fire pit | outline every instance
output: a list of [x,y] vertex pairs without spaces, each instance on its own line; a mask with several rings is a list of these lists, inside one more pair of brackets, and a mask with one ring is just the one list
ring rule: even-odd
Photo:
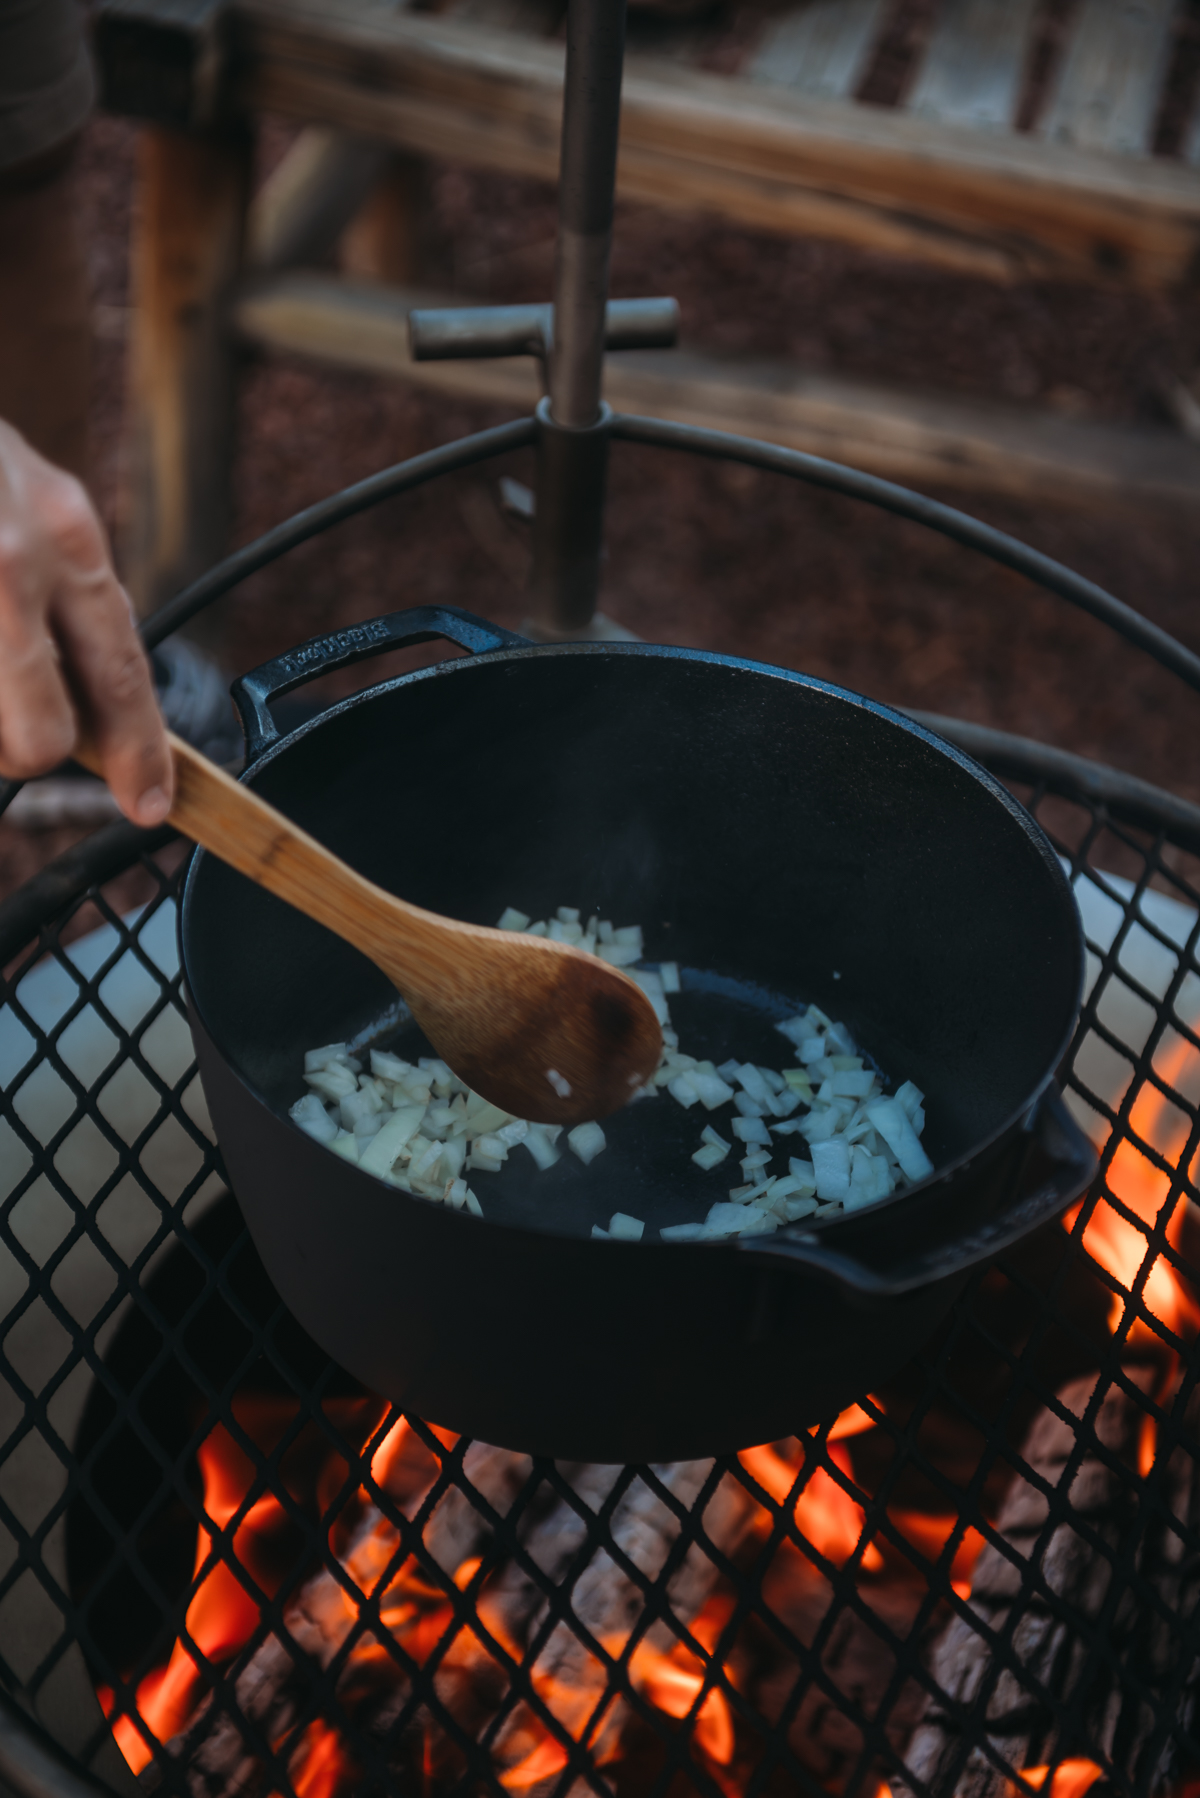
[[[0,1778],[30,1798],[102,1798],[154,1789],[190,1798],[349,1798],[350,1793],[773,1797],[801,1790],[857,1798],[1100,1794],[1190,1798],[1199,1790],[1200,1478],[1196,1473],[1200,1231],[1194,1164],[1200,1139],[1200,810],[1093,763],[946,720],[928,720],[1006,779],[1043,823],[1074,877],[1090,947],[1088,1001],[1061,1075],[1072,1107],[1102,1152],[1099,1178],[1071,1211],[971,1278],[933,1341],[892,1380],[817,1427],[719,1459],[634,1467],[551,1462],[455,1437],[362,1389],[311,1342],[277,1298],[223,1182],[180,1000],[174,914],[184,852],[172,835],[109,826],[0,906],[0,1666]],[[603,0],[570,0],[561,254],[555,306],[416,321],[416,354],[540,352],[550,360],[550,395],[535,417],[446,446],[336,496],[232,557],[147,622],[149,644],[296,542],[370,504],[503,449],[535,443],[540,461],[533,603],[541,636],[593,633],[607,447],[624,440],[729,457],[856,495],[957,537],[1092,612],[1200,689],[1200,660],[1091,584],[960,513],[843,467],[724,434],[611,415],[598,401],[603,340],[659,341],[674,328],[669,302],[640,302],[625,320],[604,309],[620,68],[619,8]],[[366,646],[348,631],[337,651],[348,662]],[[457,1297],[451,1281],[441,1300],[452,1330]]]

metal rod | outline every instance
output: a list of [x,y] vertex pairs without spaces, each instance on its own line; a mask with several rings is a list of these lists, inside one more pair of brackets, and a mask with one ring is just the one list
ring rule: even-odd
[[1034,583],[1076,605],[1130,641],[1194,689],[1200,692],[1200,657],[1148,619],[1082,575],[1003,532],[959,510],[874,475],[804,452],[725,432],[654,418],[616,413],[610,427],[612,438],[749,464],[854,497],[921,524],[1023,574]]
[[[553,306],[548,303],[490,307],[420,309],[410,312],[408,320],[411,353],[414,361],[501,357],[528,354],[550,357],[553,345]],[[607,302],[604,347],[609,350],[674,347],[678,337],[680,307],[671,298],[633,298]]]
[[569,0],[559,191],[559,223],[555,278],[555,337],[549,378],[550,415],[556,425],[578,429],[594,425],[599,417],[619,126],[626,11],[625,0]]
[[601,397],[625,28],[625,0],[568,0],[553,337],[547,395],[537,413],[537,502],[526,630],[539,639],[553,640],[590,634],[599,588],[608,451],[607,416]]

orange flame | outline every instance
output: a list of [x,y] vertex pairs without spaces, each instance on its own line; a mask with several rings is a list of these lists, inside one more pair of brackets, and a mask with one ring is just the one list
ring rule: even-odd
[[[1122,1137],[1111,1157],[1106,1181],[1111,1192],[1146,1228],[1140,1228],[1122,1215],[1101,1195],[1083,1233],[1083,1247],[1130,1294],[1152,1250],[1148,1238],[1169,1198],[1172,1178],[1153,1164],[1132,1139]],[[1191,1121],[1150,1082],[1146,1080],[1129,1111],[1130,1130],[1174,1167],[1186,1149]],[[1200,1324],[1200,1307],[1167,1258],[1155,1253],[1141,1291],[1144,1307],[1176,1335],[1189,1340]],[[1188,1041],[1180,1039],[1158,1071],[1166,1086],[1178,1089],[1200,1064],[1200,1059]],[[1160,1350],[1166,1345],[1146,1324],[1135,1318],[1129,1339]],[[1172,1249],[1179,1250],[1184,1217],[1183,1203],[1177,1203],[1165,1231]],[[1127,1301],[1115,1292],[1110,1303],[1110,1328],[1119,1329]],[[1082,1202],[1072,1208],[1064,1219],[1065,1228],[1073,1229],[1082,1208]]]
[[336,1798],[340,1791],[358,1784],[359,1770],[346,1751],[339,1735],[321,1720],[315,1720],[305,1731],[290,1763],[289,1774],[297,1798]]
[[555,1776],[566,1766],[568,1758],[566,1750],[555,1737],[547,1735],[521,1762],[499,1775],[500,1783],[507,1789],[513,1791],[523,1791]]
[[[1082,1798],[1095,1782],[1105,1777],[1104,1770],[1094,1762],[1081,1758],[1070,1758],[1060,1762],[1052,1768],[1047,1764],[1021,1769],[1017,1777],[1039,1791],[1045,1790],[1044,1798]],[[1010,1798],[1019,1798],[1020,1789],[1010,1780],[1006,1785]],[[1046,1785],[1048,1775],[1050,1779],[1048,1789]]]
[[[866,1521],[862,1509],[823,1467],[814,1467],[794,1502],[793,1515],[797,1529],[817,1553],[838,1566],[844,1565],[860,1546]],[[739,1460],[779,1507],[787,1506],[798,1473],[771,1443],[739,1452]],[[885,1562],[875,1542],[867,1542],[862,1552],[861,1565],[866,1572],[880,1572]],[[831,1459],[848,1478],[852,1475],[847,1452],[835,1443],[828,1450]]]

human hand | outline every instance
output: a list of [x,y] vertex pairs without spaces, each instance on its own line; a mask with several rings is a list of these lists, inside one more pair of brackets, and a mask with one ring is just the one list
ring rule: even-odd
[[72,753],[83,730],[91,741],[106,780],[125,816],[145,828],[163,822],[171,806],[174,769],[147,658],[137,634],[131,604],[113,569],[102,526],[81,482],[38,455],[13,428],[0,421],[0,775],[23,780],[49,771]]

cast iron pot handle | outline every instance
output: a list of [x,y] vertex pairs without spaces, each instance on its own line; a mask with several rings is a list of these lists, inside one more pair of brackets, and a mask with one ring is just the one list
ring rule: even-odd
[[740,1252],[777,1265],[782,1261],[799,1266],[846,1290],[848,1296],[864,1301],[896,1297],[990,1261],[1015,1243],[1056,1218],[1087,1188],[1096,1172],[1098,1157],[1091,1143],[1068,1112],[1058,1087],[1052,1084],[1039,1100],[1032,1130],[1043,1153],[1053,1165],[1045,1178],[978,1229],[920,1252],[881,1271],[866,1264],[813,1233],[742,1239],[734,1245]]
[[377,618],[310,640],[243,675],[232,684],[231,693],[244,730],[247,766],[281,737],[268,707],[274,700],[317,677],[387,651],[441,637],[476,655],[509,647],[529,647],[524,638],[453,607],[418,607]]

